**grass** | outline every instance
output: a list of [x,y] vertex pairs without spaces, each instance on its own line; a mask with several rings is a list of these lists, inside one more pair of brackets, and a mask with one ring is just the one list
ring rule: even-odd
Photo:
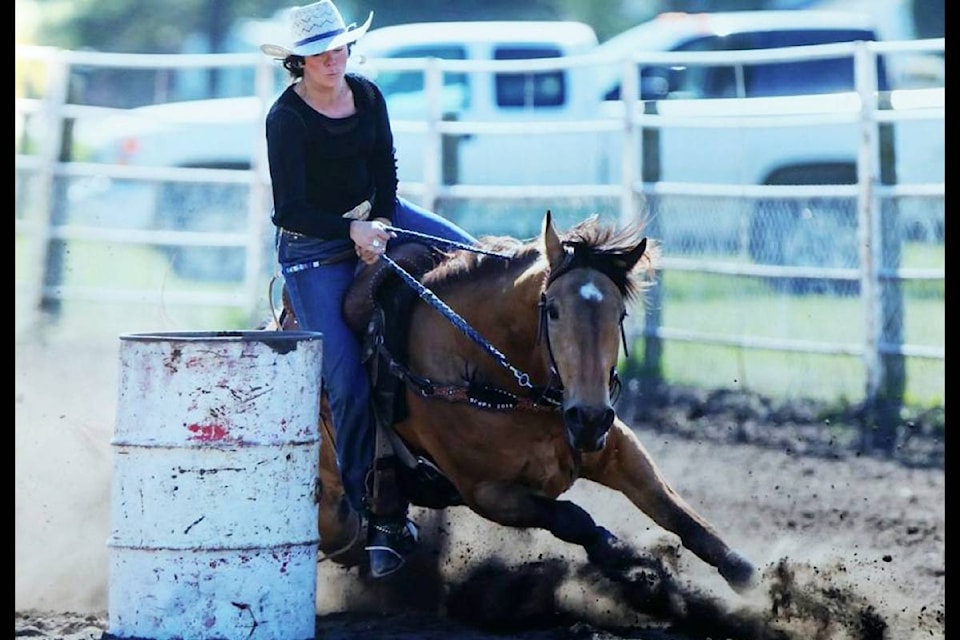
[[[864,346],[865,309],[859,297],[818,294],[792,296],[777,293],[762,279],[677,271],[661,273],[658,295],[647,301],[660,314],[659,326],[727,337],[746,336],[753,338],[786,339],[855,347]],[[754,391],[767,395],[855,402],[865,396],[866,372],[861,356],[795,352],[697,343],[672,340],[663,344],[662,371],[668,381],[705,388],[728,388]],[[942,348],[945,343],[945,292],[942,280],[905,283],[902,343]],[[906,399],[918,406],[943,406],[945,390],[945,362],[941,359],[906,358]],[[944,245],[906,244],[903,253],[903,267],[940,269],[944,264]],[[643,340],[632,343],[630,353],[637,360],[629,366],[640,368],[642,362]]]
[[[265,275],[262,282],[263,300],[257,302],[253,317],[240,307],[184,304],[172,303],[170,294],[184,292],[201,294],[236,293],[243,285],[237,282],[207,282],[182,278],[177,276],[167,255],[159,249],[136,245],[72,241],[63,254],[63,284],[72,287],[139,292],[143,299],[136,302],[75,299],[61,300],[57,316],[47,316],[48,321],[43,328],[45,339],[93,340],[100,341],[112,339],[122,333],[156,331],[237,330],[252,328],[269,317],[268,288],[269,277]],[[32,284],[23,277],[30,267],[27,247],[17,241],[15,262],[18,286]],[[29,321],[30,313],[27,302],[17,295],[18,327]]]

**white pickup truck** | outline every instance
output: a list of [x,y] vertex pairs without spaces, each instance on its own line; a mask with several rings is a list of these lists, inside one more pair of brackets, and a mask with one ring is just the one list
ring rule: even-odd
[[[442,92],[444,118],[485,122],[624,118],[619,86],[625,57],[646,52],[700,52],[773,48],[879,39],[869,20],[859,14],[797,10],[692,14],[667,13],[598,45],[593,29],[582,23],[483,22],[410,24],[373,30],[356,44],[354,59],[440,58],[446,60],[503,60],[592,55],[611,62],[600,66],[526,72],[444,73]],[[846,56],[760,64],[644,65],[639,76],[640,98],[660,115],[701,115],[718,126],[669,126],[646,139],[645,181],[738,185],[855,184],[859,131],[855,116],[860,104],[853,88],[853,59]],[[97,161],[160,166],[249,168],[256,145],[262,142],[262,104],[253,97],[188,101],[140,108],[100,130],[93,146]],[[580,133],[459,136],[444,148],[444,183],[495,185],[619,184],[622,133]],[[749,215],[748,230],[736,210],[703,212],[699,207],[660,208],[661,230],[672,251],[698,253],[749,236],[750,256],[759,262],[795,264],[822,258],[808,250],[814,245],[791,233],[790,219],[810,213],[803,205],[763,202]],[[944,122],[934,119],[898,124],[884,142],[884,180],[929,183],[944,181]],[[372,74],[385,92],[392,118],[397,122],[427,118],[422,72],[387,70]],[[400,182],[423,180],[423,134],[395,127]],[[174,220],[173,227],[204,228],[196,203],[212,200],[167,194],[159,200],[157,217]],[[836,211],[822,231],[829,236],[840,226],[846,239],[856,218],[849,201],[819,199],[820,209]],[[777,116],[807,114],[813,120],[828,112],[832,124],[803,127],[777,125]],[[908,93],[923,106],[943,107],[943,87]],[[897,108],[897,91],[892,91],[882,56],[877,67],[880,94]],[[749,114],[768,120],[769,127],[743,126],[736,123]],[[856,257],[847,244],[835,266],[845,266]]]
[[[861,134],[859,115],[862,103],[855,91],[854,59],[850,54],[734,64],[721,58],[725,52],[879,40],[871,20],[858,14],[810,10],[685,14],[667,13],[600,44],[599,51],[613,59],[640,52],[716,52],[707,64],[641,64],[638,81],[639,93],[649,112],[687,122],[655,129],[646,139],[644,182],[726,185],[856,185]],[[673,253],[729,252],[729,245],[741,245],[755,262],[783,265],[853,267],[858,263],[855,198],[817,196],[740,202],[735,198],[718,198],[708,212],[699,204],[683,206],[681,196],[659,203],[660,233],[669,240]],[[881,183],[942,183],[944,179],[944,118],[913,118],[879,127]],[[944,107],[944,88],[900,90],[891,86],[890,60],[882,54],[875,59],[880,103],[888,109],[913,112]],[[904,233],[928,240],[943,240],[942,212],[916,201],[901,203],[897,221]],[[622,118],[623,108],[617,71],[612,68],[601,82],[605,111]],[[612,176],[619,174],[620,141],[612,137],[606,146]]]

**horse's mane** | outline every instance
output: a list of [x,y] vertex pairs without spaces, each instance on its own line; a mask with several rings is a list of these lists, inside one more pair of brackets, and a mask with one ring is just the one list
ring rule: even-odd
[[632,269],[627,269],[622,258],[633,249],[643,238],[643,222],[638,222],[619,229],[614,223],[602,223],[597,215],[593,215],[577,224],[561,236],[561,244],[573,250],[573,265],[594,268],[611,278],[626,301],[634,301],[641,292],[652,284],[651,277],[656,267],[659,252],[654,242],[648,239],[644,254]]
[[525,267],[537,259],[540,255],[535,240],[523,241],[510,236],[497,236],[489,235],[478,238],[477,248],[502,255],[503,257],[492,256],[468,250],[461,250],[451,253],[434,268],[424,276],[424,283],[434,287],[441,287],[467,281],[474,283],[478,280],[500,274],[519,265]]
[[[659,251],[655,243],[648,240],[644,255],[633,269],[627,271],[621,258],[643,239],[643,222],[620,228],[593,215],[578,223],[567,231],[559,234],[561,242],[571,253],[575,266],[589,267],[599,270],[611,278],[626,300],[632,301],[651,284],[649,277],[656,268]],[[481,237],[478,241],[478,248],[510,257],[506,259],[464,250],[452,254],[427,275],[430,286],[441,287],[463,282],[475,283],[479,280],[501,275],[506,271],[524,270],[542,256],[540,237],[524,241],[510,236],[490,236]],[[544,264],[545,273],[550,269]]]

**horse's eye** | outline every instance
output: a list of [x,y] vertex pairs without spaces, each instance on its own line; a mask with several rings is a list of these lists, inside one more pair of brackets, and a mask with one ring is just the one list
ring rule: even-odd
[[556,305],[552,303],[549,303],[546,308],[548,316],[551,320],[557,320],[559,317],[559,311]]

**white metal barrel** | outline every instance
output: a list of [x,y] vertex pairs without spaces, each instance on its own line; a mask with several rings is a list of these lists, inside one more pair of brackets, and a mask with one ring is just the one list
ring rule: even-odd
[[107,638],[131,638],[155,640],[313,640],[315,636],[318,543],[317,506],[322,335],[314,332],[239,331],[235,332],[163,332],[121,335],[118,409],[112,445],[113,462]]

